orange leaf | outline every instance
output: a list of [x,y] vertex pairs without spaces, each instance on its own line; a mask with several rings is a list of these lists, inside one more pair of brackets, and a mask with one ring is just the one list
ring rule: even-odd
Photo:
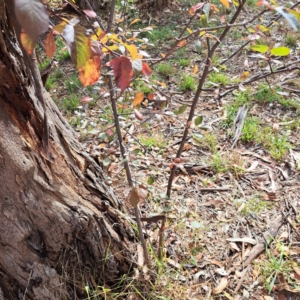
[[197,4],[196,4],[189,9],[189,13],[192,15],[198,10],[202,8],[203,7],[205,3],[199,3]]
[[101,51],[100,47],[99,42],[95,41],[92,41],[91,48],[91,55],[90,57],[82,67],[78,69],[78,73],[81,83],[85,86],[91,85],[97,82],[101,74]]
[[147,63],[143,62],[142,63],[142,73],[147,77],[149,77],[150,76],[152,72],[150,68]]
[[147,98],[148,98],[148,100],[152,101],[154,98],[154,93],[150,93]]
[[195,65],[193,71],[193,73],[195,76],[198,71],[198,67],[199,66]]
[[60,23],[55,26],[54,26],[53,30],[54,34],[62,34],[63,31],[65,27],[68,23],[68,20],[67,19],[63,19],[63,22]]
[[187,42],[185,41],[187,40],[183,40],[177,44],[179,45],[177,46],[181,47],[185,46]]
[[250,72],[247,71],[243,72],[243,73],[240,77],[239,79],[242,81],[243,81],[249,77],[249,73]]
[[85,86],[91,85],[97,82],[101,74],[100,71],[101,65],[101,61],[100,57],[93,57],[86,62],[85,65],[78,70],[78,75],[80,80],[84,87]]
[[228,0],[220,0],[220,1],[227,9],[231,6],[230,5]]
[[133,106],[136,106],[140,104],[144,99],[144,93],[142,92],[138,93],[137,93],[134,98],[133,101]]
[[47,36],[45,40],[45,49],[46,53],[49,58],[52,58],[55,52],[56,48],[56,46],[54,36],[52,31],[50,31]]
[[35,47],[35,40],[31,39],[31,37],[27,34],[24,32],[23,31],[20,35],[20,37],[21,43],[28,55],[30,55],[32,54]]
[[116,58],[109,62],[109,64],[112,68],[114,72],[115,80],[117,86],[123,91],[127,88],[133,75],[133,71],[131,62],[127,57],[123,56]]

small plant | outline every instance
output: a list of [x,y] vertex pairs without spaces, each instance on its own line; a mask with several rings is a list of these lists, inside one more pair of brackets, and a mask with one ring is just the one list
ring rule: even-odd
[[163,135],[158,133],[154,133],[156,134],[150,136],[142,135],[139,136],[140,143],[145,147],[150,149],[154,147],[162,150],[167,146],[167,142]]
[[220,72],[212,72],[209,76],[208,78],[209,82],[216,84],[220,84],[223,85],[229,84],[231,81],[229,77],[225,74]]
[[64,43],[61,38],[57,38],[56,40],[56,44],[57,50],[55,55],[56,59],[60,62],[62,62],[70,58],[70,55]]
[[263,201],[260,195],[255,195],[246,201],[243,209],[241,213],[245,215],[250,215],[248,214],[253,213],[257,214],[271,209],[273,205],[272,204],[270,201]]
[[64,110],[68,114],[76,110],[80,102],[81,98],[80,96],[76,96],[75,94],[72,94],[68,96],[70,97],[65,98],[64,97],[62,101],[59,105],[60,108]]
[[217,138],[215,137],[217,136],[212,133],[204,133],[202,137],[197,136],[199,135],[194,135],[193,137],[200,146],[209,150],[212,152],[214,152],[217,150],[218,142]]
[[152,89],[142,80],[137,79],[136,81],[135,79],[134,85],[135,89],[139,92],[142,92],[147,95],[148,94],[152,92]]
[[[291,283],[291,278],[290,274],[291,274],[293,270],[292,265],[293,267],[293,262],[289,259],[288,254],[288,247],[284,246],[281,242],[275,242],[275,248],[273,244],[270,249],[266,249],[267,257],[260,262],[260,270],[263,277],[263,281],[264,281],[269,294],[270,294],[280,276],[286,281]],[[298,288],[299,290],[299,285]]]
[[179,66],[183,67],[187,67],[189,65],[190,61],[191,60],[187,59],[181,58],[179,61]]
[[160,74],[166,77],[170,77],[170,76],[175,74],[176,72],[175,68],[168,62],[166,63],[162,63],[158,64],[156,68],[159,74]]
[[78,86],[80,86],[80,82],[78,78],[77,74],[72,74],[70,77],[70,81],[69,79],[66,83],[67,89],[69,93],[74,93],[78,91]]
[[213,168],[216,173],[223,173],[227,171],[228,170],[228,166],[226,161],[222,156],[220,153],[216,152],[211,157],[210,164],[212,168]]
[[145,37],[149,39],[149,42],[157,46],[158,45],[159,45],[162,43],[166,43],[166,41],[170,41],[173,39],[174,35],[173,28],[170,26],[164,26],[164,27],[156,29],[154,29],[150,32],[145,32],[141,34],[141,37],[145,36]]
[[182,79],[181,80],[179,85],[179,89],[183,91],[189,91],[187,90],[194,91],[196,90],[196,81],[194,77],[187,75],[183,75]]
[[242,132],[241,140],[245,142],[255,141],[260,134],[260,130],[261,130],[260,126],[260,122],[258,118],[254,117],[252,117],[245,120]]
[[285,42],[287,46],[292,47],[296,47],[297,45],[297,35],[293,34],[287,34],[286,39],[285,37]]

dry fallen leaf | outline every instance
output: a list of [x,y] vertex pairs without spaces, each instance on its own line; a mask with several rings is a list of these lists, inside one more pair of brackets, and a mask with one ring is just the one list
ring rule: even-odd
[[139,243],[137,246],[138,262],[138,264],[141,268],[144,264],[144,255],[142,246]]
[[251,238],[246,237],[244,238],[230,238],[226,239],[227,241],[234,242],[242,242],[252,244],[252,245],[256,245],[257,244],[256,240]]
[[225,202],[221,200],[210,200],[208,201],[203,203],[197,204],[200,206],[208,206],[220,204],[225,204]]
[[255,265],[252,273],[253,279],[253,281],[255,281],[259,274],[259,266],[257,265]]
[[223,277],[223,279],[222,277],[218,285],[214,290],[213,288],[212,294],[214,294],[215,295],[220,293],[224,291],[224,290],[227,286],[228,282],[227,277]]

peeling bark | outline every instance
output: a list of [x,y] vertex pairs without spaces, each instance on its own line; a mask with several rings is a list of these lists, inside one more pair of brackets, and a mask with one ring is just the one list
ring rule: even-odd
[[[34,83],[30,70],[31,59],[22,50],[18,41],[19,29],[13,12],[13,0],[0,0],[0,176],[0,297],[7,299],[22,299],[26,289],[26,299],[74,299],[84,295],[83,284],[88,284],[91,273],[98,281],[113,282],[123,274],[130,270],[134,234],[129,224],[132,221],[121,212],[121,204],[105,184],[100,166],[83,151],[73,131],[63,118],[47,92],[44,95],[46,101],[50,136],[49,149],[44,149],[42,144],[43,126],[43,108],[35,93]],[[13,282],[14,289],[8,290],[7,282]]]

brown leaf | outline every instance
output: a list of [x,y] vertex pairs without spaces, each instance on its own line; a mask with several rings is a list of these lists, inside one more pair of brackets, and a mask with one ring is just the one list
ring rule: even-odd
[[144,116],[141,114],[143,113],[141,113],[136,109],[134,109],[134,114],[137,119],[140,120],[140,121],[144,119]]
[[256,243],[258,242],[254,239],[247,237],[243,238],[230,238],[226,239],[227,241],[234,242],[242,242],[254,245],[258,244]]
[[214,294],[215,295],[220,293],[223,292],[226,287],[227,287],[228,283],[227,277],[223,277],[223,279],[222,277],[218,285],[214,290],[213,288],[212,294]]
[[132,189],[129,195],[129,201],[130,203],[134,208],[137,207],[138,204],[140,200],[139,197],[138,193],[137,188],[132,188]]
[[56,48],[56,46],[54,36],[52,31],[50,31],[47,36],[45,40],[45,49],[46,53],[49,58],[52,58],[55,52]]
[[252,273],[253,279],[255,281],[259,274],[259,266],[257,265],[255,265]]
[[221,200],[209,200],[209,201],[202,203],[199,204],[199,206],[208,206],[220,204],[225,204],[225,202]]

